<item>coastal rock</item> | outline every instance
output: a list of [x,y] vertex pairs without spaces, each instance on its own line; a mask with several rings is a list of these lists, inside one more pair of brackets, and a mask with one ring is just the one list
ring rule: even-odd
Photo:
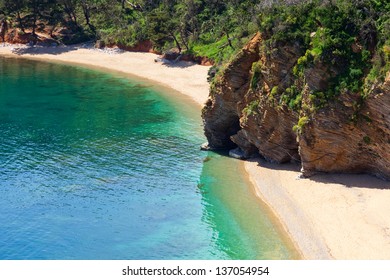
[[147,52],[157,54],[161,54],[161,53],[155,50],[153,44],[150,40],[143,40],[145,41],[140,41],[135,44],[136,45],[130,46],[119,43],[111,44],[107,44],[107,47],[111,48],[115,48],[116,47],[120,49],[125,51],[138,52]]
[[[292,129],[298,118],[297,114],[285,106],[279,108],[272,103],[269,97],[274,86],[287,87],[292,81],[292,68],[301,54],[301,50],[297,44],[279,46],[273,53],[258,49],[262,39],[258,33],[225,70],[212,87],[209,100],[203,111],[203,115],[205,126],[205,133],[211,146],[231,148],[237,145],[243,152],[246,158],[259,153],[261,155],[271,161],[280,163],[299,160],[298,147],[295,134]],[[261,68],[258,74],[256,85],[253,84],[254,71],[251,66],[256,62]]]
[[102,40],[97,40],[95,43],[94,47],[100,49],[106,48],[104,47],[106,46],[104,41]]
[[317,62],[317,63],[305,71],[304,75],[306,83],[306,84],[310,90],[316,91],[320,91],[324,90],[328,87],[328,83],[329,79],[333,77],[337,74],[336,70],[326,66],[320,62]]
[[240,159],[247,159],[247,157],[246,157],[244,152],[238,147],[229,151],[229,156],[233,158]]
[[210,151],[211,149],[208,142],[203,143],[200,147],[200,150],[205,151]]
[[298,146],[295,133],[293,132],[292,128],[297,119],[297,115],[285,108],[278,109],[274,108],[265,102],[259,105],[258,113],[248,116],[244,115],[241,119],[241,123],[242,129],[235,135],[231,137],[234,143],[236,143],[245,153],[247,157],[256,153],[258,153],[271,162],[282,163],[293,161],[299,161]]
[[253,63],[259,59],[259,47],[261,39],[259,32],[252,39],[236,56],[231,64],[224,70],[216,76],[210,90],[210,97],[207,101],[205,106],[202,111],[202,115],[204,122],[204,126],[205,134],[208,140],[210,147],[215,149],[228,148],[234,148],[235,144],[231,141],[230,136],[236,134],[240,128],[239,120],[240,114],[238,103],[242,101],[249,88],[250,77],[250,73]]
[[[286,106],[276,106],[275,101],[272,96],[290,85],[292,81],[292,69],[302,52],[298,44],[283,44],[281,45],[276,45],[273,51],[269,52],[263,49],[259,54],[260,59],[258,63],[261,68],[258,74],[256,84],[252,81],[252,88],[246,93],[244,102],[240,102],[240,124],[241,130],[235,135],[231,137],[232,141],[240,147],[248,156],[257,152],[265,158],[273,162],[281,163],[299,160],[298,147],[295,134],[292,129],[298,118],[298,114],[291,110]],[[251,76],[255,75],[253,70]]]
[[[257,34],[251,40],[223,71],[218,72],[211,86],[209,98],[202,112],[205,134],[211,148],[230,149],[238,148],[240,158],[248,158],[258,153],[269,161],[280,163],[289,162],[302,162],[302,176],[308,176],[320,172],[367,173],[390,180],[390,73],[388,73],[384,82],[377,82],[365,97],[359,92],[342,92],[333,100],[329,100],[325,107],[320,104],[321,100],[313,97],[312,93],[326,90],[331,79],[338,75],[338,67],[329,66],[321,60],[316,61],[299,76],[293,74],[294,67],[305,52],[297,42],[265,44],[261,34]],[[293,87],[297,88],[302,99],[296,97],[299,108],[293,108],[297,104],[284,102],[283,97]]]
[[351,94],[345,94],[341,96],[340,101],[332,103],[330,107],[319,111],[311,119],[305,126],[299,138],[299,150],[302,162],[302,170],[303,174],[309,176],[316,171],[327,172],[364,173],[374,174],[379,177],[390,178],[390,74],[389,72],[384,83],[376,85],[375,89],[368,97],[358,111],[352,107],[344,105],[360,101],[358,96]]

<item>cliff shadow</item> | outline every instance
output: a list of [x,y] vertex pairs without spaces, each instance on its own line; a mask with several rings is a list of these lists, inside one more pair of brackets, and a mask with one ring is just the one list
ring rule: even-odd
[[[309,180],[317,183],[328,184],[337,184],[342,185],[348,188],[361,188],[376,189],[385,190],[390,189],[390,181],[376,177],[372,175],[366,174],[354,174],[332,173],[317,173],[307,178],[303,178],[300,180]],[[301,167],[299,163],[287,163],[283,164],[271,163],[262,158],[256,158],[254,159],[249,159],[249,161],[255,162],[263,168],[282,171],[290,171],[296,173],[297,178],[302,175],[300,171]]]
[[[299,163],[290,163],[292,162],[286,163],[275,163],[268,161],[264,158],[260,156],[258,157],[252,158],[245,160],[247,161],[257,163],[258,166],[269,169],[283,171],[290,171],[300,173],[300,169],[301,167]],[[298,173],[297,176],[299,175]]]
[[385,179],[381,179],[372,175],[366,174],[346,174],[336,173],[332,174],[328,173],[318,173],[306,179],[308,179],[319,183],[328,184],[339,184],[344,186],[348,188],[360,188],[375,189],[386,190],[386,189],[390,190],[390,181],[386,181]]

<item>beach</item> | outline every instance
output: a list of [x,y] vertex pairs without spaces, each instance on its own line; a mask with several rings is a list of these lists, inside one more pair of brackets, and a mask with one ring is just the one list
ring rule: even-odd
[[390,218],[388,214],[390,210],[390,183],[367,175],[320,174],[304,179],[300,178],[299,166],[291,164],[278,165],[259,160],[244,163],[252,181],[256,186],[257,193],[274,211],[301,252],[305,259],[360,259],[365,260],[390,259]]
[[[257,195],[270,207],[302,255],[304,259],[390,259],[390,218],[388,214],[390,210],[390,182],[383,181],[367,175],[346,175],[324,174],[301,180],[298,165],[275,165],[259,160],[243,162],[251,180],[254,184]],[[22,46],[0,46],[0,55],[81,65],[117,72],[152,81],[188,96],[201,107],[207,99],[208,91],[207,74],[209,67],[197,65],[186,62],[171,63],[160,60],[156,54],[122,52],[118,50],[103,50],[80,46],[76,47],[36,47],[26,48]]]

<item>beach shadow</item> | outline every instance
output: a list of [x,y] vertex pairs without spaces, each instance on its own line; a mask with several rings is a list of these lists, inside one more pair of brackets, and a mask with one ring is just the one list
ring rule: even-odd
[[261,167],[274,170],[285,171],[300,172],[300,168],[301,168],[299,163],[284,163],[280,164],[278,163],[274,163],[270,162],[265,159],[261,157],[257,157],[255,158],[247,159],[246,161],[258,163],[256,164]]
[[171,68],[180,68],[182,69],[187,68],[192,66],[197,65],[197,64],[193,62],[183,61],[173,61],[165,59],[162,59],[154,62],[159,63],[160,63],[165,66]]
[[37,45],[39,46],[30,46],[14,47],[11,52],[17,55],[23,55],[27,54],[32,55],[37,55],[44,54],[57,55],[68,52],[76,50],[80,48],[80,46],[41,46]]
[[[361,188],[376,189],[385,190],[390,189],[390,181],[383,179],[378,178],[372,175],[364,174],[352,174],[330,173],[318,173],[306,178],[302,178],[301,180],[308,180],[324,184],[337,184],[342,185],[348,188]],[[264,168],[275,170],[296,172],[298,177],[300,176],[300,172],[301,166],[297,162],[296,164],[292,163],[279,164],[267,162],[265,159],[259,158],[254,159],[249,159],[248,161],[256,162],[260,166]]]
[[[16,46],[11,50],[13,54],[20,55],[40,55],[45,54],[54,55],[58,55],[80,49],[94,50],[101,51],[111,54],[117,54],[127,52],[120,49],[109,49],[106,51],[94,48],[93,44],[89,43],[82,43],[84,44],[51,46],[46,44],[42,45],[29,46],[27,45],[20,46]],[[169,68],[177,68],[184,69],[198,64],[193,62],[183,61],[173,61],[165,59],[159,59],[154,61]]]

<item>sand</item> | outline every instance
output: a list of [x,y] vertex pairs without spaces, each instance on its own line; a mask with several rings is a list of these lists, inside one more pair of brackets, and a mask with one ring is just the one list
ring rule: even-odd
[[[317,175],[307,179],[299,179],[299,165],[274,165],[260,160],[244,162],[246,169],[258,195],[273,211],[301,254],[306,259],[390,259],[390,182],[383,181],[367,175]],[[26,48],[22,46],[0,46],[0,55],[84,65],[124,73],[155,82],[188,96],[200,106],[207,100],[209,86],[206,79],[209,67],[201,66],[186,62],[172,63],[160,61],[157,55],[148,53],[138,53],[122,52],[118,50],[97,50],[87,46],[65,47],[36,47]]]
[[368,175],[321,174],[305,179],[300,179],[299,166],[290,164],[284,165],[271,164],[261,160],[245,162],[245,167],[256,187],[258,195],[268,204],[278,217],[305,259],[361,259],[365,260],[390,259],[390,182],[381,180]]

